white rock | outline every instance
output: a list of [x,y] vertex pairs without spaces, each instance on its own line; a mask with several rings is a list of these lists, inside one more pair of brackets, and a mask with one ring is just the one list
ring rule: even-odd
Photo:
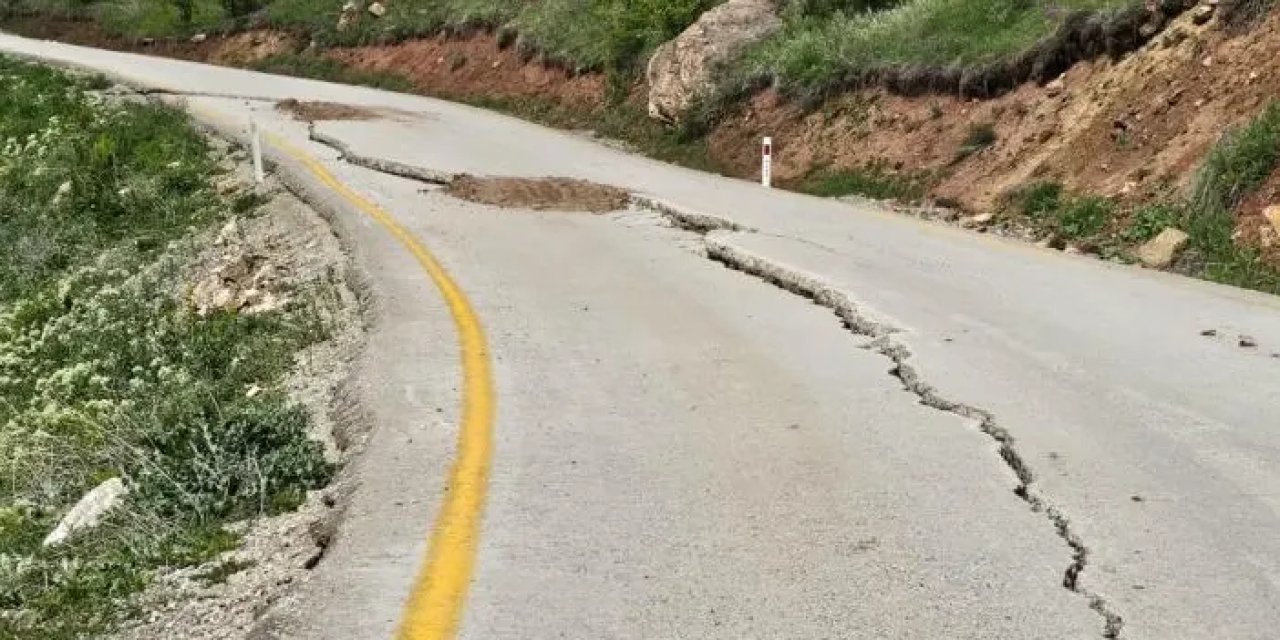
[[1263,211],[1264,218],[1268,220],[1275,232],[1280,233],[1280,205],[1267,206]]
[[237,218],[232,217],[220,231],[215,240],[215,244],[224,246],[238,242],[242,237],[241,231]]
[[1164,268],[1170,265],[1190,241],[1189,235],[1178,229],[1170,227],[1165,229],[1157,236],[1138,249],[1138,256],[1143,265],[1152,268]]
[[207,34],[200,33],[195,35],[191,37],[191,42],[197,44],[205,42],[207,39]]
[[380,2],[374,2],[369,5],[368,10],[369,13],[374,16],[380,18],[386,14],[387,10],[384,4]]
[[962,227],[971,228],[982,227],[989,224],[994,220],[995,216],[993,213],[985,213],[967,217],[961,219],[960,223]]
[[730,0],[705,13],[692,25],[676,38],[658,47],[650,60],[647,70],[649,87],[649,112],[652,117],[669,122],[679,120],[696,99],[713,89],[713,75],[717,68],[731,60],[752,44],[761,40],[781,28],[782,23],[773,0]]
[[104,482],[85,494],[63,518],[56,527],[43,541],[43,546],[48,547],[64,543],[73,533],[95,526],[103,516],[116,507],[127,493],[127,489],[120,478],[113,478]]

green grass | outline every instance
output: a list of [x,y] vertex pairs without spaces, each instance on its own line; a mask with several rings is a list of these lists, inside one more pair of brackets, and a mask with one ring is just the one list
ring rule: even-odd
[[1135,206],[1131,206],[1096,196],[1065,194],[1060,184],[1049,182],[1031,183],[1013,195],[1011,211],[1045,234],[1096,247],[1106,255],[1122,256],[1172,226],[1190,234],[1190,245],[1174,268],[1187,274],[1225,284],[1280,294],[1280,269],[1263,261],[1257,249],[1237,243],[1233,236],[1236,230],[1235,208],[1280,167],[1280,104],[1271,104],[1246,125],[1226,133],[1206,157],[1188,194]]
[[500,29],[517,34],[520,45],[547,58],[584,69],[635,72],[637,63],[645,54],[689,25],[706,9],[717,3],[713,0],[398,0],[387,3],[388,13],[379,20],[362,13],[351,27],[339,33],[337,26],[341,4],[325,0],[275,0],[267,8],[268,21],[275,26],[304,31],[322,42],[346,45],[395,41],[436,34],[443,30],[478,28]]
[[902,201],[913,201],[923,197],[932,182],[932,177],[928,175],[910,175],[891,171],[879,164],[874,164],[858,169],[824,170],[815,172],[791,187],[798,191],[822,197],[837,197],[851,195],[857,195],[875,199],[890,199]]
[[976,68],[1019,55],[1054,33],[1073,12],[1110,12],[1133,6],[1133,0],[911,0],[888,10],[869,12],[842,12],[814,17],[792,13],[784,29],[749,54],[743,65],[743,74],[750,77],[766,76],[776,78],[783,89],[794,95],[820,95],[852,76],[873,71],[899,67]]
[[[273,389],[292,366],[295,351],[326,336],[309,301],[288,310],[252,317],[223,313],[200,318],[183,301],[183,273],[195,253],[192,232],[215,228],[231,209],[209,184],[216,168],[207,145],[179,112],[151,105],[107,102],[87,92],[92,82],[0,57],[0,212],[0,241],[8,250],[0,261],[0,637],[59,639],[101,637],[134,612],[130,599],[163,567],[200,564],[237,544],[222,524],[294,507],[306,491],[322,486],[333,472],[318,444],[307,437],[308,415]],[[131,490],[125,503],[96,528],[48,550],[40,542],[84,492],[111,477],[121,477]],[[250,399],[244,391],[252,384],[269,390]]]
[[994,145],[997,140],[997,136],[993,123],[976,123],[971,125],[965,139],[957,153],[956,160],[963,160],[982,150]]
[[1223,210],[1231,210],[1250,192],[1263,182],[1275,168],[1280,157],[1280,103],[1271,103],[1253,120],[1237,130],[1228,132],[1210,152],[1197,175],[1192,190],[1192,204],[1196,210],[1210,214]]
[[367,72],[350,69],[338,61],[325,57],[303,53],[304,54],[281,54],[269,57],[251,65],[254,70],[283,75],[289,75],[346,84],[366,86],[391,91],[409,93],[414,91],[413,83],[405,77],[391,73]]

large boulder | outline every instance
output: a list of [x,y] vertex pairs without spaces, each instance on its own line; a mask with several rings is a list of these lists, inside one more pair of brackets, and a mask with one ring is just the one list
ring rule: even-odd
[[707,12],[675,39],[660,46],[650,60],[647,72],[649,87],[649,112],[652,117],[668,122],[678,121],[698,97],[704,96],[713,89],[714,71],[740,54],[749,46],[778,30],[782,25],[774,0],[729,0]]
[[1138,256],[1143,265],[1152,268],[1165,268],[1170,266],[1190,241],[1189,235],[1178,229],[1170,227],[1165,229],[1157,236],[1138,249]]

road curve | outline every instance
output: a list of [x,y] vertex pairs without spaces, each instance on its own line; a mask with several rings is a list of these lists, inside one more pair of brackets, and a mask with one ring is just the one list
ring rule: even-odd
[[[367,403],[377,425],[355,470],[360,482],[338,540],[290,605],[280,607],[264,634],[293,638],[446,637],[452,631],[411,631],[428,539],[448,505],[467,382],[456,315],[409,246],[284,149],[294,148],[428,249],[451,275],[487,336],[496,405],[483,514],[457,635],[464,638],[1011,638],[1272,639],[1280,615],[1280,306],[1274,298],[1131,268],[1123,268],[664,165],[517,120],[430,99],[0,36],[0,49],[93,68],[153,90],[173,93],[214,124],[257,119],[278,141],[269,152],[318,206],[328,208],[379,299],[379,314],[361,370]],[[316,128],[361,155],[447,172],[572,176],[613,184],[725,222],[705,235],[673,229],[656,213],[638,210],[604,216],[501,210],[456,201],[425,185],[350,165],[273,109],[272,99],[330,100],[396,111],[372,122],[321,122]]]

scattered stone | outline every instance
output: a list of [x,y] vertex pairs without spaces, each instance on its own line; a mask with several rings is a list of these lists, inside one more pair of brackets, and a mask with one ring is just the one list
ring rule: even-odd
[[1275,232],[1280,233],[1280,205],[1267,206],[1263,211],[1263,215],[1271,225]]
[[1141,495],[1135,494],[1130,497],[1131,501],[1138,503],[1144,502],[1144,498]]
[[56,206],[62,202],[65,198],[71,194],[73,186],[72,181],[66,181],[60,185],[51,201],[52,206]]
[[200,33],[192,36],[190,41],[195,44],[199,44],[204,42],[207,40],[208,34]]
[[960,223],[962,227],[969,228],[979,228],[987,226],[994,220],[995,216],[993,213],[985,213],[966,217],[961,219]]
[[380,2],[372,2],[368,8],[368,12],[375,17],[382,18],[387,12],[386,6]]
[[1081,255],[1084,253],[1082,249],[1075,245],[1068,245],[1063,249],[1063,253],[1071,255]]
[[730,0],[703,14],[695,23],[674,39],[659,46],[651,58],[646,74],[649,86],[649,112],[651,117],[667,122],[677,122],[697,98],[706,94],[714,88],[713,73],[716,68],[735,58],[748,47],[780,29],[783,24],[773,0]]
[[1198,6],[1192,13],[1192,22],[1197,25],[1202,25],[1208,22],[1214,15],[1216,7],[1214,5],[1207,4]]
[[1253,337],[1245,335],[1240,335],[1238,343],[1239,347],[1244,348],[1255,348],[1259,345]]
[[232,217],[220,231],[215,239],[215,245],[226,246],[238,243],[243,237],[241,229],[237,218]]
[[278,283],[277,269],[262,256],[241,251],[224,258],[221,264],[199,280],[191,292],[191,303],[199,315],[205,316],[218,311],[235,312],[252,315],[279,310],[287,306],[288,298],[274,291]]
[[1063,77],[1061,75],[1045,85],[1046,94],[1051,97],[1055,97],[1062,94],[1065,90],[1065,83]]
[[1139,248],[1138,257],[1142,264],[1150,268],[1164,268],[1170,266],[1190,241],[1189,235],[1178,229],[1170,227],[1165,229],[1156,237]]
[[62,519],[51,533],[44,540],[41,546],[48,547],[58,545],[67,540],[72,534],[95,526],[103,516],[118,505],[120,501],[127,493],[127,489],[119,477],[105,481],[84,495]]
[[1214,329],[1208,329],[1201,331],[1200,335],[1206,337],[1215,337],[1218,335],[1218,331]]
[[1207,56],[1201,61],[1201,65],[1205,67],[1209,67],[1213,65],[1213,60],[1211,56]]

